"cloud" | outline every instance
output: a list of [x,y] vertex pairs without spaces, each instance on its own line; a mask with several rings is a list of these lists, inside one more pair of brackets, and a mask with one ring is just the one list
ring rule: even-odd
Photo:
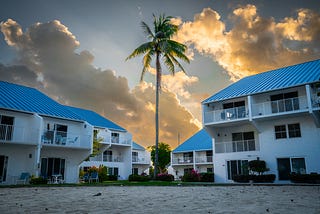
[[255,5],[248,5],[239,7],[233,10],[233,14],[228,17],[231,23],[231,29],[227,31],[225,23],[221,19],[219,13],[209,8],[205,8],[201,13],[195,15],[193,21],[183,22],[176,39],[181,42],[185,42],[202,54],[210,55],[216,61],[227,71],[232,81],[235,81],[245,76],[281,67],[299,63],[319,58],[320,50],[319,46],[320,30],[320,21],[319,14],[309,9],[301,9],[297,10],[297,17],[286,17],[277,23],[274,18],[264,18],[259,15]]
[[[56,20],[45,23],[37,23],[31,26],[24,32],[19,24],[13,20],[10,19],[0,24],[0,28],[5,37],[7,44],[15,48],[18,54],[17,65],[8,66],[0,65],[1,80],[5,80],[35,87],[62,103],[94,110],[119,124],[132,133],[135,141],[145,146],[153,145],[155,133],[154,128],[154,85],[150,83],[142,83],[131,90],[125,77],[117,76],[113,70],[95,68],[92,64],[94,57],[89,51],[85,50],[77,53],[77,49],[80,45],[75,36],[61,22]],[[192,115],[187,109],[183,107],[175,94],[169,90],[165,90],[161,93],[160,106],[160,140],[170,144],[175,148],[176,142],[176,136],[178,132],[187,139],[188,137],[199,129]],[[187,94],[186,90],[180,90],[184,97]],[[191,82],[195,80],[185,80]]]

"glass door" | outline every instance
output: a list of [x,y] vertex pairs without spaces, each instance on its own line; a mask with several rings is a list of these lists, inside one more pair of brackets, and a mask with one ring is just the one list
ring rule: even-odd
[[289,180],[289,176],[291,172],[290,159],[291,158],[278,158],[277,160],[278,170],[279,180]]
[[8,162],[8,157],[6,156],[2,156],[1,154],[0,159],[0,183],[6,181],[7,168]]

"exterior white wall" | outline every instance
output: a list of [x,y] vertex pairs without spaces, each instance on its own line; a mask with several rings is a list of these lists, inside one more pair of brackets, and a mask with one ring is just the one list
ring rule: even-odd
[[[308,109],[308,98],[305,85],[299,87],[276,91],[260,94],[252,95],[252,99],[253,121],[226,121],[220,124],[207,125],[206,127],[213,138],[214,144],[222,142],[231,142],[232,138],[231,133],[240,132],[254,131],[255,135],[255,139],[258,143],[259,148],[255,151],[224,153],[216,153],[214,148],[213,160],[214,164],[215,182],[221,183],[230,182],[227,178],[227,161],[232,160],[254,160],[259,157],[262,160],[266,161],[267,166],[270,170],[268,173],[276,174],[276,178],[275,182],[291,182],[289,181],[279,181],[277,162],[277,158],[305,158],[306,173],[316,172],[320,173],[319,155],[320,151],[320,130],[316,122],[319,118],[315,119],[314,117],[319,117],[314,110]],[[272,114],[271,109],[270,96],[282,93],[294,92],[298,90],[299,102],[299,109],[294,112],[284,112]],[[281,139],[276,139],[274,127],[277,125],[285,125],[299,123],[301,131],[301,137]],[[263,107],[265,112],[269,112],[269,115],[258,115],[257,112],[263,109],[259,109],[261,103],[265,103]],[[203,105],[203,111],[209,107]]]
[[150,152],[146,150],[138,150],[132,149],[132,152],[137,152],[138,154],[138,156],[136,160],[133,156],[132,159],[132,168],[138,168],[138,173],[139,175],[143,173],[149,174],[149,168],[151,165],[151,159]]

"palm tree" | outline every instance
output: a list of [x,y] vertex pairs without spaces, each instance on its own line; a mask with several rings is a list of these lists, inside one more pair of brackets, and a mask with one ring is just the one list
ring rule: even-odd
[[156,135],[155,142],[155,153],[154,174],[154,178],[157,174],[158,160],[159,129],[159,93],[161,90],[161,82],[162,70],[160,62],[162,59],[168,70],[173,76],[175,72],[175,66],[178,66],[184,73],[185,71],[181,64],[178,62],[177,57],[185,62],[189,63],[189,58],[185,55],[187,48],[184,44],[171,40],[172,36],[176,34],[178,30],[178,26],[171,23],[171,19],[174,17],[168,16],[166,17],[164,14],[157,17],[153,15],[154,20],[153,23],[153,32],[150,28],[145,22],[141,21],[141,26],[148,39],[151,41],[144,43],[137,48],[128,56],[126,60],[133,58],[137,56],[143,55],[143,67],[141,75],[140,81],[143,81],[144,74],[151,68],[151,62],[153,57],[155,57],[156,69],[156,101],[155,124]]

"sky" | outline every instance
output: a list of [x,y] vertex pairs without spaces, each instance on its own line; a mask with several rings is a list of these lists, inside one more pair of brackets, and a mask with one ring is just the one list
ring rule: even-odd
[[202,128],[201,101],[243,77],[274,69],[320,58],[320,0],[258,0],[254,1],[236,0],[164,0],[160,1],[148,0],[67,0],[30,0],[26,1],[12,0],[1,0],[0,15],[0,80],[24,85],[36,88],[62,104],[93,110],[128,130],[132,135],[135,142],[145,147],[153,145],[155,140],[154,116],[155,108],[155,82],[154,69],[146,74],[143,82],[139,82],[142,69],[142,56],[126,61],[126,57],[137,47],[148,40],[141,28],[141,21],[145,22],[152,28],[153,15],[163,14],[174,17],[171,21],[179,26],[179,30],[173,39],[187,45],[188,49],[187,55],[191,60],[190,64],[182,63],[186,74],[176,69],[176,74],[172,77],[163,66],[162,90],[160,100],[160,141],[170,144],[172,150]]

